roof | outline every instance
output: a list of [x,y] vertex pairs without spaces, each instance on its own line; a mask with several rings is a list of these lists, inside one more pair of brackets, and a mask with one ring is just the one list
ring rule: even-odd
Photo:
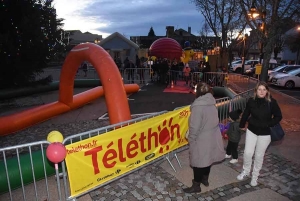
[[103,39],[99,44],[100,46],[106,43],[116,37],[118,37],[125,41],[126,42],[130,45],[134,47],[135,49],[139,49],[139,46],[135,43],[132,41],[128,39],[124,36],[121,34],[117,32],[116,32]]
[[177,35],[180,36],[196,36],[192,34],[185,30],[181,28],[177,29],[173,32]]
[[71,40],[70,43],[75,43],[73,44],[81,43],[90,42],[94,43],[95,39],[99,39],[100,40],[102,39],[102,35],[94,34],[93,34],[89,32],[85,32],[83,33],[79,30],[67,30],[64,32],[69,32],[70,34],[69,36]]

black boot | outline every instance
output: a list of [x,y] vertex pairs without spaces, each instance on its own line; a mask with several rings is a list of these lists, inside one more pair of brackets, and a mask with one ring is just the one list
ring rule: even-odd
[[201,182],[204,186],[208,187],[209,185],[208,179],[208,175],[203,175]]
[[201,191],[200,182],[195,182],[193,179],[192,183],[193,182],[192,186],[188,188],[183,189],[184,192],[187,193],[200,193]]

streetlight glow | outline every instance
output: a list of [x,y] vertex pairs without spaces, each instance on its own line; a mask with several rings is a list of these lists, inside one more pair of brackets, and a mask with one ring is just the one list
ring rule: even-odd
[[[254,19],[259,16],[262,21],[262,23],[258,23],[259,27],[256,27],[262,32],[263,36],[261,37],[266,37],[266,21],[265,23],[266,18],[266,14],[267,14],[265,10],[261,11],[257,10],[255,6],[255,0],[253,0],[252,3],[250,10],[248,14],[248,15],[250,19]],[[263,50],[264,48],[264,43],[263,39],[261,39],[260,52],[259,58],[259,62],[261,65],[263,60],[264,54]],[[261,81],[266,81],[267,77],[267,65],[264,65],[261,76]]]

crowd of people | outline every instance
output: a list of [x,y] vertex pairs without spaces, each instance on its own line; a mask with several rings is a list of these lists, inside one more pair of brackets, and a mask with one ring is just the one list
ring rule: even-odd
[[[155,82],[162,85],[177,85],[178,81],[184,81],[187,86],[193,88],[201,81],[207,82],[211,81],[216,83],[211,83],[208,85],[214,86],[212,85],[224,86],[224,81],[225,75],[219,75],[217,76],[207,73],[212,71],[209,62],[201,61],[200,62],[194,61],[189,62],[184,64],[183,62],[176,59],[171,60],[166,58],[156,58],[150,66],[149,60],[143,57],[139,58],[136,54],[135,60],[129,59],[127,56],[123,61],[118,57],[114,58],[115,64],[119,69],[122,75],[123,79],[127,80],[128,83],[134,83],[139,80],[140,84],[144,84],[148,81]],[[88,67],[89,65],[87,61],[84,61],[79,68],[77,72],[76,76],[80,75],[79,69],[83,72],[85,78],[87,77],[89,69]],[[226,72],[226,69],[223,67],[218,67],[216,72]]]
[[160,84],[168,85],[172,82],[175,86],[178,80],[182,80],[186,82],[186,85],[192,85],[191,81],[192,79],[191,75],[195,72],[199,72],[203,74],[211,71],[210,63],[201,61],[196,63],[196,66],[189,66],[189,63],[184,64],[184,63],[176,59],[159,58],[155,59],[151,65],[148,63],[148,59],[144,58],[139,58],[137,54],[135,60],[136,61],[130,60],[127,56],[122,64],[120,59],[115,59],[115,62],[120,71],[127,73],[127,80],[132,83],[134,82],[134,73],[137,68],[137,75],[138,73],[140,83],[145,83],[145,69],[147,68],[151,70],[150,74],[150,78],[152,82],[156,82]]

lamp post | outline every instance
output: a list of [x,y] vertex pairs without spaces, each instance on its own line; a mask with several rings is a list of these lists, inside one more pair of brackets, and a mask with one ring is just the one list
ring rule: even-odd
[[245,54],[246,42],[248,35],[249,34],[245,34],[242,38],[243,42],[243,46],[242,61],[242,66],[241,73],[243,76],[245,69],[244,70],[245,67]]
[[[260,25],[260,30],[262,34],[262,38],[260,44],[260,50],[259,59],[259,63],[262,64],[264,55],[263,48],[264,50],[264,40],[266,33],[265,34],[266,28],[266,21],[265,23],[266,17],[266,11],[259,12],[256,8],[254,2],[256,1],[254,0],[253,1],[250,10],[248,14],[248,15],[251,19],[255,19],[256,17],[261,16],[262,23],[258,24]],[[263,66],[260,78],[261,81],[267,81],[267,77],[268,71],[267,66],[269,65],[263,65]]]

